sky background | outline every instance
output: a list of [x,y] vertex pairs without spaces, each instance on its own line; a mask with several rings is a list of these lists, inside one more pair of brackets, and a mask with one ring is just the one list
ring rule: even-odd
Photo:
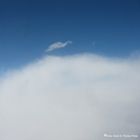
[[[2,72],[2,70],[21,66],[44,55],[63,55],[85,53],[93,53],[107,56],[120,57],[126,57],[133,53],[140,50],[140,0],[105,0],[91,0],[93,1],[85,0],[78,1],[70,0],[69,1],[59,0],[0,0],[0,68]],[[49,45],[55,42],[64,42],[68,40],[72,41],[72,44],[65,48],[46,53],[45,52]]]

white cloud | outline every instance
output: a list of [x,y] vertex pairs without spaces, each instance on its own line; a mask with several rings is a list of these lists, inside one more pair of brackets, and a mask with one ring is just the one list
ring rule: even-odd
[[139,85],[140,81],[140,59],[119,59],[107,58],[95,55],[80,55],[61,57],[50,56],[42,59],[19,70],[9,73],[4,77],[1,78],[0,83],[0,140],[44,140],[92,140],[97,139],[101,140],[108,139],[103,137],[103,133],[116,134],[140,134],[140,109],[139,111],[140,87]]
[[53,50],[62,48],[67,47],[67,45],[71,44],[73,42],[69,41],[65,41],[67,42],[56,42],[50,45],[46,51],[47,52],[53,51]]

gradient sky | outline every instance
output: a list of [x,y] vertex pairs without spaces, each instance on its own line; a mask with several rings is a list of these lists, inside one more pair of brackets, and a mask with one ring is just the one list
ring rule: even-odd
[[68,0],[70,1],[58,0],[0,0],[0,66],[1,70],[7,68],[20,66],[29,62],[44,55],[46,50],[50,44],[60,41],[64,42],[68,40],[74,42],[68,47],[50,52],[46,54],[61,55],[80,53],[93,53],[110,56],[121,57],[129,56],[131,54],[140,50],[140,0],[134,0],[94,0],[91,1],[87,0],[76,1]]

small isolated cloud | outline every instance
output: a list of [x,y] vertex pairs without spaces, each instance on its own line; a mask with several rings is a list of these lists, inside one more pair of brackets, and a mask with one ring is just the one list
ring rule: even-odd
[[[103,136],[105,135],[113,134],[140,135],[140,83],[140,58],[134,59],[118,59],[110,58],[94,55],[87,54],[85,55],[75,55],[62,57],[48,56],[40,60],[13,72],[8,73],[7,75],[0,78],[0,140],[110,140],[113,138],[107,138]],[[116,140],[124,140],[124,138],[116,138]]]
[[50,45],[46,51],[47,52],[53,51],[53,50],[62,48],[67,47],[67,45],[71,44],[73,42],[71,41],[67,41],[65,42],[56,42]]

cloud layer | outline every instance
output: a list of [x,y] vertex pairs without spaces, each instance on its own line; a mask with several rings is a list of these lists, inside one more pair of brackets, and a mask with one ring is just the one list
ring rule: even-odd
[[47,52],[53,51],[53,50],[62,48],[67,47],[67,45],[71,44],[73,42],[69,41],[65,41],[67,42],[56,42],[50,45],[46,51]]
[[[111,134],[135,134],[139,135],[140,131],[140,113],[139,109],[140,89],[139,82],[140,84],[140,59],[119,59],[107,58],[100,56],[88,54],[78,55],[63,57],[48,56],[21,69],[9,73],[0,79],[0,140],[54,140],[93,140],[97,139],[101,140],[108,139],[103,137],[104,133]],[[118,139],[123,140],[123,137]]]

